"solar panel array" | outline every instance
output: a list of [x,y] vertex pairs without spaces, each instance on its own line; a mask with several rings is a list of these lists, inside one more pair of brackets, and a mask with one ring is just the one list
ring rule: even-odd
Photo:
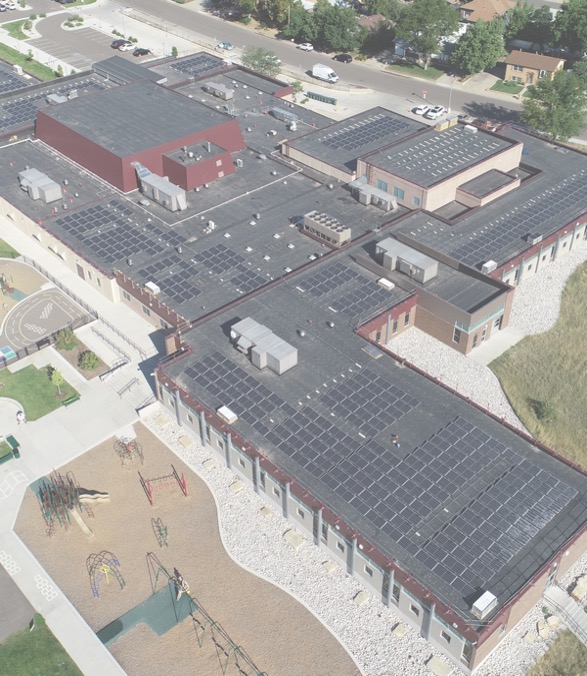
[[146,225],[142,228],[131,221],[135,213],[120,201],[115,199],[105,205],[97,204],[78,211],[69,213],[56,219],[56,223],[67,231],[70,236],[74,237],[84,245],[98,254],[105,262],[109,264],[138,253],[153,255],[163,252],[164,248],[159,242],[154,241]]
[[193,77],[197,77],[209,71],[217,69],[222,65],[222,60],[216,57],[206,54],[200,54],[189,58],[179,60],[173,63],[170,67],[175,70]]
[[395,173],[410,176],[414,174],[422,175],[426,184],[434,182],[449,174],[459,171],[465,166],[478,162],[504,148],[509,144],[486,134],[473,134],[460,127],[456,127],[434,135],[427,135],[418,142],[410,142],[409,146],[402,150],[392,152],[383,163],[385,167]]
[[529,233],[540,232],[541,223],[553,222],[561,223],[560,215],[573,206],[584,205],[587,201],[587,171],[579,171],[547,189],[542,193],[515,207],[489,222],[474,235],[467,237],[467,241],[448,252],[453,257],[470,265],[475,265],[496,257],[496,252],[500,252]]
[[163,258],[152,264],[143,268],[139,272],[139,276],[147,281],[151,281],[157,284],[165,295],[171,298],[178,304],[182,303],[195,297],[202,292],[194,283],[195,278],[193,265],[179,256],[174,254]]
[[31,83],[20,76],[16,75],[10,66],[4,62],[0,62],[0,93],[4,93],[14,91],[29,86]]
[[38,110],[48,105],[46,99],[49,94],[54,94],[66,96],[73,90],[77,90],[79,94],[81,90],[100,90],[105,89],[105,85],[90,78],[74,81],[71,84],[48,88],[15,98],[11,98],[5,102],[0,104],[0,129],[7,129],[17,127],[29,126],[33,124]]
[[274,416],[289,416],[296,411],[277,395],[219,352],[214,352],[186,369],[185,374],[193,381],[209,392],[219,405],[225,405],[262,435],[266,435],[272,425],[270,418]]
[[386,435],[390,427],[420,403],[376,372],[364,369],[341,381],[309,405],[297,410],[247,372],[217,351],[186,368],[185,374],[208,392],[216,405],[226,404],[270,443],[361,514],[371,524],[430,569],[448,585],[465,596],[482,587],[571,502],[577,491],[527,460],[469,422],[459,417],[402,459],[390,442],[373,440]]
[[258,288],[267,282],[267,279],[253,270],[239,263],[235,268],[236,275],[230,280],[237,290],[244,294],[254,290]]
[[236,267],[240,264],[244,264],[245,260],[243,256],[222,244],[217,244],[193,256],[192,260],[203,265],[212,272],[218,274],[227,272]]
[[315,273],[303,279],[297,286],[315,297],[319,298],[340,288],[349,281],[353,281],[359,279],[360,275],[342,262],[337,262],[321,267]]
[[[360,314],[367,314],[377,309],[382,309],[398,302],[400,298],[379,286],[375,281],[364,276],[350,268],[342,262],[337,261],[320,269],[296,283],[297,288],[318,299],[329,296],[325,301],[332,310],[354,317]],[[346,286],[349,282],[353,282],[350,289],[346,291]]]
[[389,380],[366,368],[361,370],[330,388],[320,397],[320,403],[337,416],[368,437],[373,437],[394,423],[418,405],[419,401],[399,388]]
[[386,137],[394,136],[408,128],[410,124],[399,119],[390,117],[382,113],[377,113],[332,132],[327,132],[316,141],[336,150],[341,149],[351,151],[375,143],[383,143]]

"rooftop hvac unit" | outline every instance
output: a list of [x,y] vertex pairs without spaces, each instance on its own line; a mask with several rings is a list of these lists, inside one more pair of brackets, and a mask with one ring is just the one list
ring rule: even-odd
[[217,415],[225,422],[229,425],[234,424],[238,420],[238,416],[231,410],[226,406],[221,406],[216,411]]
[[235,162],[237,168],[243,168],[244,164],[243,160],[239,158],[237,158]]
[[482,265],[482,272],[486,274],[490,274],[492,272],[497,269],[497,264],[495,261],[491,260],[489,261],[488,261]]
[[153,295],[155,295],[159,294],[161,290],[159,286],[156,283],[149,281],[144,284],[145,288],[149,290]]
[[472,613],[479,619],[485,618],[497,605],[498,601],[497,597],[487,590],[472,604]]
[[285,110],[281,108],[272,108],[270,111],[273,116],[280,120],[284,122],[296,122],[299,120],[299,116],[295,113],[291,111]]
[[525,238],[527,242],[533,245],[537,244],[542,241],[543,237],[543,235],[538,233],[528,233]]
[[466,124],[468,125],[464,125],[463,129],[468,132],[471,133],[476,133],[478,132],[478,128],[473,125],[472,125]]
[[377,283],[382,287],[387,290],[390,291],[394,289],[395,285],[394,283],[389,280],[385,278],[380,278]]

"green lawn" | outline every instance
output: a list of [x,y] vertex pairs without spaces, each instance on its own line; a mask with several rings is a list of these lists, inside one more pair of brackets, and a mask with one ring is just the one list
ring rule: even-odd
[[430,66],[425,70],[423,66],[413,62],[407,61],[403,61],[394,64],[388,65],[386,70],[424,79],[434,81],[443,75],[446,74],[444,70]]
[[20,40],[24,40],[29,39],[30,36],[28,35],[22,30],[23,26],[29,19],[20,20],[8,23],[2,25],[2,28],[6,30],[9,36],[15,39]]
[[12,456],[12,450],[10,446],[6,441],[2,441],[1,443],[0,441],[0,460],[6,456]]
[[[587,409],[583,397],[587,384],[587,352],[584,348],[584,337],[587,330],[587,264],[582,264],[570,278],[562,295],[561,312],[557,324],[547,333],[527,337],[493,362],[490,366],[499,379],[506,394],[517,415],[533,435],[569,459],[587,468],[587,450],[584,431],[587,427]],[[549,415],[544,415],[544,411],[556,413],[554,419],[548,421]]]
[[0,258],[10,258],[15,259],[21,254],[17,251],[6,242],[0,238]]
[[76,390],[66,382],[60,386],[61,393],[60,395],[58,389],[50,380],[46,368],[38,369],[31,364],[13,374],[6,369],[0,371],[0,396],[16,399],[23,407],[28,420],[32,421],[40,418],[61,406],[61,402],[77,394]]
[[509,81],[498,80],[490,89],[494,91],[515,95],[519,94],[523,90],[524,86],[515,82]]
[[46,625],[44,618],[40,614],[35,614],[35,625],[32,631],[27,628],[8,638],[0,647],[0,673],[12,676],[45,676],[49,675],[70,676],[81,676],[82,672],[77,667]]
[[51,69],[35,61],[29,60],[26,54],[22,54],[16,50],[4,44],[0,43],[0,59],[12,64],[19,64],[27,73],[40,80],[45,81],[54,79],[58,76]]
[[587,676],[587,649],[569,630],[565,630],[554,642],[546,654],[535,663],[528,672],[526,676]]

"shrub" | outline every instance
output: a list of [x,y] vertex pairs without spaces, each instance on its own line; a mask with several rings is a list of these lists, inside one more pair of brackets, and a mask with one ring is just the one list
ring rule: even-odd
[[247,16],[240,19],[240,23],[244,24],[245,25],[249,25],[251,21],[251,17],[249,16]]
[[63,77],[64,74],[62,65],[60,64],[59,64],[54,72],[57,77]]
[[96,369],[100,364],[100,358],[93,352],[89,350],[83,352],[79,355],[78,362],[78,366],[83,370],[91,371]]
[[73,349],[77,344],[77,338],[74,332],[70,329],[62,329],[58,331],[55,337],[55,344],[58,349],[63,350],[69,351]]
[[556,407],[552,401],[547,401],[531,400],[530,405],[533,410],[536,417],[539,421],[547,423],[556,419],[557,414]]
[[33,27],[32,21],[28,20],[27,19],[23,25],[23,28],[28,31],[32,30],[32,25]]
[[171,56],[175,58],[179,57],[178,56],[178,51],[177,47],[173,46],[171,50]]
[[29,17],[30,20],[33,21],[37,19],[37,15],[33,13]]

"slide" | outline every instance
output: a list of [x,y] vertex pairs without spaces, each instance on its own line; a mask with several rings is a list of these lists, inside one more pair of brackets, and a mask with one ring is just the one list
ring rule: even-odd
[[84,534],[89,539],[93,538],[94,534],[91,530],[86,524],[82,518],[79,512],[75,509],[69,510],[71,515]]

